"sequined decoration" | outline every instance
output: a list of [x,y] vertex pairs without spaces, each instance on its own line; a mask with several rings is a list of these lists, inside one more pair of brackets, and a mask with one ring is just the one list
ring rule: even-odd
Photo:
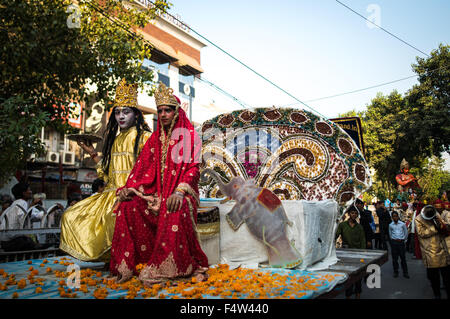
[[[341,205],[346,205],[371,186],[370,171],[362,153],[348,134],[335,123],[319,117],[310,112],[300,109],[271,107],[240,110],[218,116],[203,123],[200,129],[203,144],[201,168],[211,168],[220,174],[225,183],[237,175],[247,179],[253,178],[257,185],[270,189],[282,200],[314,200],[335,199]],[[200,184],[200,193],[209,198],[223,197],[214,181],[212,180]]]

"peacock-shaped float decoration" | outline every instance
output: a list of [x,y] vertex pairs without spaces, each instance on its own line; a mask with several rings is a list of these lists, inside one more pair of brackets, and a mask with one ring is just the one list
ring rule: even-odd
[[[334,199],[344,207],[371,186],[369,168],[362,153],[349,135],[335,123],[317,116],[302,109],[272,107],[239,110],[217,116],[203,123],[200,128],[202,139],[202,168],[212,168],[227,182],[235,176],[240,176],[246,179],[253,179],[257,185],[271,190],[282,200],[317,200]],[[216,183],[211,180],[200,184],[201,196],[208,198],[223,197]]]

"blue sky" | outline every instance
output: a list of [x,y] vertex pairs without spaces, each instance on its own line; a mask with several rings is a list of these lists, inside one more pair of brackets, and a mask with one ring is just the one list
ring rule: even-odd
[[[173,5],[169,12],[180,15],[182,20],[199,33],[272,81],[324,116],[330,118],[336,117],[341,113],[352,110],[364,110],[378,91],[387,94],[395,89],[404,94],[416,82],[415,78],[353,94],[316,101],[311,100],[351,91],[414,75],[410,65],[416,61],[416,56],[425,57],[424,55],[377,28],[370,28],[365,20],[350,11],[334,0],[293,0],[289,1],[243,0],[239,1],[170,0]],[[426,53],[438,47],[439,43],[450,44],[450,1],[444,0],[417,1],[395,0],[340,0],[345,4],[369,19],[375,18],[376,11],[366,11],[372,7],[379,9],[378,22],[384,28]],[[201,64],[205,71],[204,77],[252,107],[296,105],[310,110],[250,72],[207,42],[201,53]],[[230,111],[241,107],[228,98],[220,102],[229,104]]]

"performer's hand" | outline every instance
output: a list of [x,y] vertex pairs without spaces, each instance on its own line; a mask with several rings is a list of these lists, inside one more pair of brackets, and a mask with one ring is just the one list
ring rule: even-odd
[[86,141],[82,141],[78,140],[77,143],[86,153],[91,154],[95,153],[95,150],[93,146],[91,141],[87,140]]
[[123,189],[119,191],[118,196],[120,202],[126,201],[130,201],[131,200],[131,196],[130,196],[132,192],[128,189],[127,188],[123,188]]
[[167,205],[168,212],[174,212],[180,209],[182,204],[183,198],[184,197],[181,193],[175,192],[168,198]]

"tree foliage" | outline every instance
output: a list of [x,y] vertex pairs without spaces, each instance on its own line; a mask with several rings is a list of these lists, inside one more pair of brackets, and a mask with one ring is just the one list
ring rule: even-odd
[[414,142],[419,148],[419,152],[439,156],[444,151],[450,151],[450,128],[449,124],[450,120],[450,45],[445,46],[441,44],[437,50],[433,50],[429,58],[417,58],[417,63],[413,65],[413,69],[419,76],[419,84],[413,86],[406,96],[408,103],[408,111],[406,121],[409,125],[403,128],[406,133],[414,136]]
[[[153,79],[152,71],[142,67],[143,60],[150,57],[151,46],[140,35],[132,31],[147,25],[162,10],[166,10],[169,5],[166,0],[154,0],[155,6],[146,10],[138,9],[126,1],[112,0],[95,1],[81,0],[77,1],[61,0],[0,0],[0,99],[0,104],[18,102],[16,108],[5,107],[3,111],[10,110],[10,114],[2,113],[7,122],[2,127],[0,135],[9,134],[8,140],[20,141],[20,135],[10,135],[19,130],[7,131],[4,127],[34,126],[34,121],[17,121],[16,113],[24,101],[37,107],[33,112],[37,118],[44,118],[44,113],[51,121],[46,123],[63,133],[71,130],[65,119],[74,110],[68,106],[70,101],[82,102],[89,96],[88,87],[96,86],[96,100],[110,101],[119,78],[123,78],[142,87]],[[5,166],[0,162],[2,173]],[[3,138],[1,148],[5,147]]]
[[421,172],[417,172],[420,177],[418,181],[421,187],[424,194],[423,198],[429,202],[439,198],[442,193],[447,190],[448,185],[450,181],[450,172],[444,170],[444,160],[439,158],[435,156],[433,156],[428,159],[423,167]]
[[[1,167],[0,170],[0,185],[9,179],[11,172],[14,172],[18,165],[20,164],[31,155],[36,153],[40,156],[44,150],[40,140],[40,135],[41,129],[49,119],[49,114],[41,111],[37,105],[29,102],[20,97],[13,97],[5,101],[0,101],[1,105],[0,112],[0,143],[1,147],[0,158]],[[9,125],[12,121],[16,125]]]
[[[432,51],[429,58],[417,58],[417,63],[412,65],[413,69],[418,75],[418,83],[403,95],[394,90],[388,96],[378,93],[364,111],[356,114],[361,118],[366,149],[366,159],[371,167],[376,170],[376,178],[381,185],[374,184],[373,192],[384,196],[381,192],[386,192],[388,196],[393,196],[396,188],[395,175],[399,173],[400,163],[404,157],[409,163],[411,168],[418,168],[416,173],[422,176],[428,176],[422,180],[425,186],[425,196],[434,196],[436,192],[436,187],[432,185],[430,172],[437,174],[438,168],[426,171],[422,168],[427,167],[428,160],[432,155],[440,157],[442,152],[450,150],[450,114],[450,45],[440,45],[438,49]],[[352,110],[344,115],[355,114]]]

